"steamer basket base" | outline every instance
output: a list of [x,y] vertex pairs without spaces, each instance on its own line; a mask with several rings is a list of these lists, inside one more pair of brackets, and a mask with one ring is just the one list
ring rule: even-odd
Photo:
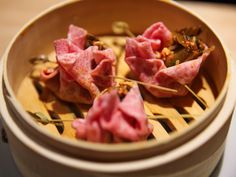
[[132,177],[188,177],[209,177],[219,161],[224,151],[225,144],[225,140],[229,127],[231,118],[226,123],[215,136],[212,137],[207,143],[203,145],[195,151],[190,154],[165,165],[159,166],[152,168],[139,171],[135,171],[127,173],[105,173],[86,171],[81,169],[77,169],[52,161],[45,156],[43,156],[26,146],[15,136],[9,128],[5,126],[8,135],[10,147],[14,159],[19,169],[24,177],[49,177],[53,176],[60,177],[67,177],[68,175],[71,177],[76,177],[80,176],[87,177],[123,177],[127,176]]

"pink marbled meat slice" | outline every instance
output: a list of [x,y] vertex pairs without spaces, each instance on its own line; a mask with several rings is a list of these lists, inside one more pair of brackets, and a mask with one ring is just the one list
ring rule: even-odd
[[56,53],[57,56],[63,54],[74,53],[82,51],[82,49],[81,49],[77,46],[72,43],[69,42],[68,39],[59,39],[54,41],[54,46]]
[[[148,122],[144,110],[143,105],[143,101],[139,92],[138,87],[133,87],[128,93],[124,99],[120,101],[116,91],[112,90],[114,91],[105,94],[96,99],[92,107],[89,111],[85,121],[81,123],[80,119],[74,121],[72,125],[76,130],[76,137],[79,139],[83,139],[94,142],[110,143],[112,142],[137,141],[145,140],[151,134],[152,130],[152,126]],[[82,130],[79,129],[82,128]]]
[[94,83],[102,89],[112,86],[116,83],[114,83],[114,78],[110,77],[115,75],[115,68],[113,64],[114,64],[116,56],[112,50],[113,49],[107,49],[103,50],[94,50],[93,54],[94,64],[97,65],[96,68],[93,69],[91,73]]
[[110,59],[111,61],[115,61],[116,56],[115,55],[113,51],[111,50],[113,49],[107,48],[109,49],[101,50],[94,50],[93,52],[93,56],[95,61],[97,65],[104,59]]
[[110,87],[114,85],[114,78],[110,77],[110,76],[115,75],[115,71],[113,65],[113,61],[109,59],[103,59],[95,69],[91,71],[91,75],[93,79],[93,82],[102,89],[104,89]]
[[[82,125],[81,120],[82,119],[77,119],[72,123],[72,127],[76,129],[76,134],[78,139],[83,139],[88,141],[97,142],[101,142],[105,143],[106,142],[108,143],[112,141],[112,139],[108,139],[109,136],[111,136],[111,133],[106,131],[106,130],[103,125],[102,122],[110,122],[111,120],[111,115],[114,114],[115,110],[116,110],[119,103],[119,99],[115,90],[109,94],[105,94],[101,96],[94,101],[93,105],[88,112],[87,116]],[[83,132],[80,132],[80,128],[85,129]],[[84,138],[79,138],[82,137]]]
[[150,39],[156,41],[161,41],[161,43],[162,47],[167,46],[171,43],[172,38],[172,34],[169,30],[163,23],[164,22],[158,22],[153,24],[148,28],[146,29],[142,36],[148,39]]
[[117,136],[123,139],[129,140],[132,141],[136,141],[145,140],[149,136],[152,131],[152,127],[148,122],[144,109],[144,105],[143,100],[141,97],[138,87],[133,87],[119,105],[117,112],[113,115],[113,119],[117,121],[115,123],[114,134]]
[[93,100],[89,92],[78,84],[78,83],[73,80],[73,78],[64,71],[63,68],[58,68],[54,71],[50,71],[53,73],[49,74],[48,72],[46,75],[44,70],[41,74],[41,80],[44,81],[47,87],[48,88],[56,94],[58,98],[62,99],[62,100],[71,102],[71,100],[80,100],[80,102],[88,104],[92,102]]
[[[73,102],[85,103],[87,104],[92,103],[93,99],[100,93],[100,90],[114,85],[114,79],[108,76],[115,74],[115,69],[113,65],[115,60],[115,55],[111,49],[102,50],[98,50],[98,46],[91,46],[85,49],[85,45],[87,32],[83,29],[75,26],[74,25],[70,25],[67,39],[61,39],[54,41],[54,43],[56,54],[57,62],[59,65],[59,70],[61,71],[53,75],[60,78],[56,80],[60,83],[56,84],[55,79],[51,78],[52,74],[49,76],[44,70],[41,74],[42,78],[52,91],[58,93],[54,93],[60,98],[66,101]],[[52,89],[52,84],[56,85],[54,89]],[[49,82],[53,80],[53,84]]]
[[135,56],[143,58],[155,58],[155,54],[152,46],[159,49],[160,47],[160,43],[157,42],[154,46],[154,43],[153,45],[151,44],[155,42],[153,42],[148,39],[145,38],[141,36],[137,36],[139,37],[132,39],[134,38],[127,38],[126,43],[126,57],[133,56]]
[[69,31],[67,37],[68,41],[81,49],[84,49],[86,41],[87,31],[82,28],[76,27],[78,26],[70,25],[69,27]]
[[58,68],[52,69],[53,68],[47,69],[49,68],[45,69],[41,72],[41,77],[40,75],[41,79],[42,80],[44,81],[50,79],[54,77],[59,73],[59,69]]
[[193,78],[195,78],[199,71],[201,65],[204,60],[205,62],[205,60],[209,54],[210,53],[206,52],[202,54],[204,55],[199,56],[198,58],[193,60],[184,62],[180,64],[170,67],[160,70],[155,76],[156,80],[160,80],[158,81],[165,80],[160,78],[166,77],[170,77],[174,80],[183,85],[185,84],[189,84],[192,82]]
[[74,81],[75,81],[82,87],[89,91],[92,98],[94,98],[100,93],[99,89],[95,84],[93,81],[93,77],[92,79],[91,74],[92,69],[91,68],[91,64],[93,57],[93,51],[92,53],[93,48],[97,48],[95,47],[90,47],[85,50],[79,53],[80,54],[74,53],[61,55],[57,56],[57,59],[59,64],[66,72],[66,73],[72,77]]

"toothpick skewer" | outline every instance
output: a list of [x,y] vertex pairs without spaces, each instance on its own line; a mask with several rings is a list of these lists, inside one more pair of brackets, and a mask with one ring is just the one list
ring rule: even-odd
[[[126,78],[119,76],[109,76],[117,79],[127,80],[126,81],[134,82],[138,84],[151,87],[164,91],[170,92],[177,93],[177,90],[161,86],[154,85],[152,84],[146,83],[139,81],[131,79]],[[208,105],[193,91],[189,86],[185,84],[186,85],[182,85],[200,102],[205,108],[208,108]]]
[[129,30],[129,25],[125,22],[121,21],[117,21],[112,24],[112,29],[115,34],[127,34],[128,36],[133,38],[134,37],[136,36],[131,32],[130,28]]
[[135,36],[129,29],[125,29],[127,30],[125,31],[128,36],[131,37],[135,37]]
[[208,105],[195,93],[189,86],[185,84],[184,86],[197,100],[204,106],[206,107],[204,108],[208,108]]
[[[150,119],[155,119],[153,120],[160,119],[165,119],[168,117],[164,115],[147,115],[147,118]],[[191,118],[199,116],[199,115],[184,114],[179,114],[182,116],[180,117],[187,118]]]
[[124,81],[134,82],[138,84],[151,87],[155,88],[159,90],[170,92],[176,93],[178,92],[177,90],[165,87],[151,84],[142,82],[140,81],[135,80],[126,78],[125,77],[117,76],[109,76],[116,79],[126,80]]
[[[45,125],[48,124],[62,125],[59,123],[66,122],[71,122],[75,120],[69,119],[57,119],[51,120],[46,116],[42,113],[40,112],[34,112],[36,113],[29,112],[35,119],[37,121]],[[164,115],[148,115],[147,113],[147,118],[150,119],[156,120],[159,119],[163,119],[168,118]],[[182,114],[180,115],[184,118],[191,118],[199,115]]]

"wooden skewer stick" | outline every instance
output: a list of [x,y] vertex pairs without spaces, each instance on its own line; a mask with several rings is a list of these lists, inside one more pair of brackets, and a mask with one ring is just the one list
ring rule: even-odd
[[127,34],[128,36],[133,38],[134,37],[136,36],[131,32],[130,28],[129,30],[129,25],[125,22],[121,21],[115,21],[114,23],[113,21],[112,28],[113,32],[116,34]]
[[74,121],[70,119],[65,119],[61,120],[63,119],[60,119],[56,120],[50,120],[46,122],[40,120],[36,120],[39,122],[43,124],[50,124],[61,125],[62,122],[70,122]]
[[[33,113],[29,112],[35,119],[37,121],[41,123],[46,125],[47,124],[51,124],[60,125],[60,123],[65,122],[71,122],[75,120],[77,119],[71,120],[73,119],[62,119],[64,120],[60,119],[53,120],[47,119],[49,118],[42,113],[40,112]],[[155,120],[159,119],[163,119],[168,118],[164,115],[150,115],[146,114],[148,119],[151,119]],[[181,114],[182,117],[185,118],[190,118],[196,116],[196,115],[185,114]]]
[[28,111],[29,114],[37,121],[45,125],[48,124],[54,124],[56,125],[63,122],[70,122],[74,120],[71,119],[62,119],[64,120],[60,119],[50,119],[45,115],[41,112],[33,112],[35,113]]
[[125,32],[128,36],[133,38],[134,37],[136,36],[128,29],[126,29]]
[[100,93],[97,97],[97,98],[106,93],[107,92],[109,92],[109,90],[114,89],[116,89],[120,87],[118,86],[115,86],[107,88],[100,92]]
[[131,79],[125,78],[126,77],[116,76],[111,76],[110,74],[109,78],[110,77],[123,80],[131,82],[134,82],[138,84],[151,87],[155,88],[159,90],[170,92],[177,93],[178,91],[174,89],[169,88],[161,86],[154,85],[152,84],[146,83],[139,81]]
[[[152,84],[146,83],[139,81],[131,79],[125,78],[126,77],[116,76],[111,76],[111,75],[109,76],[117,79],[120,79],[128,81],[137,83],[138,84],[151,87],[164,91],[176,93],[178,92],[177,90],[161,86],[154,85]],[[208,108],[208,105],[193,91],[189,86],[185,84],[184,86],[198,101],[206,108]]]
[[[164,115],[147,115],[147,118],[156,120],[157,119],[165,119],[168,117]],[[197,116],[201,116],[199,115],[184,114],[181,114],[180,113],[181,117],[186,118],[192,118]]]
[[[47,123],[55,124],[63,122],[71,122],[74,120],[69,119],[65,119],[61,120],[63,119],[59,119],[57,120],[49,120]],[[160,115],[147,115],[147,118],[150,119],[156,120],[159,119],[166,119],[167,117],[168,116]],[[179,114],[184,118],[191,118],[197,115],[183,114]],[[44,121],[38,120],[38,122],[44,123]]]
[[204,108],[208,108],[208,105],[195,93],[194,92],[189,86],[185,84],[184,86],[197,100],[204,106],[206,107]]

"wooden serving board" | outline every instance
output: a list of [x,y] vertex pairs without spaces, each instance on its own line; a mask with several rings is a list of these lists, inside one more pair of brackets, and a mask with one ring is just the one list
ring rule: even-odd
[[[167,139],[177,132],[182,131],[190,127],[193,121],[199,121],[200,115],[204,114],[204,109],[198,103],[190,93],[183,97],[170,98],[166,99],[162,98],[161,99],[153,97],[145,88],[141,87],[140,88],[144,101],[144,106],[146,114],[152,116],[157,116],[162,115],[161,117],[154,119],[149,119],[149,122],[154,126],[153,137],[158,140],[163,139]],[[42,112],[51,119],[56,119],[52,114],[52,112],[56,114],[56,118],[67,120],[74,120],[77,116],[85,117],[90,106],[79,104],[74,105],[72,110],[71,105],[60,100],[47,90],[40,93],[35,87],[34,80],[28,76],[25,77],[18,91],[17,96],[19,100],[27,111],[34,112]],[[129,68],[124,60],[124,51],[125,37],[109,36],[104,36],[99,39],[112,48],[118,57],[116,67],[116,74],[119,76],[126,77],[129,73]],[[210,107],[214,104],[216,96],[215,89],[211,81],[204,72],[200,72],[191,87],[196,94],[203,99],[206,104]],[[45,125],[38,123],[44,129],[54,134],[59,134],[64,137],[75,138],[75,132],[71,126],[71,121],[66,121],[59,127],[52,124]],[[39,70],[46,66],[41,65],[39,66],[34,66],[34,70],[33,74],[36,79],[39,75]],[[50,60],[55,60],[55,55],[53,51],[49,56]],[[182,116],[187,114],[193,115],[188,117]],[[79,111],[79,114],[75,113]]]

